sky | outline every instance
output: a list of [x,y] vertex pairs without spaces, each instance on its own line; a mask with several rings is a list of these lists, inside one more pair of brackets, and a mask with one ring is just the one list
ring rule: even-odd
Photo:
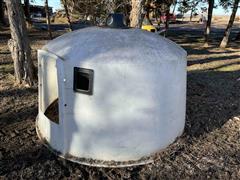
[[[57,9],[61,9],[62,7],[60,1],[61,0],[48,0],[50,8],[51,7],[53,7],[54,12]],[[226,11],[222,8],[220,7],[222,6],[218,6],[218,7],[214,9],[213,13],[215,14],[213,15],[230,15],[231,13],[231,11],[227,12],[224,12]],[[34,3],[31,4],[44,5],[44,0],[34,0]],[[238,15],[240,15],[240,9],[239,7],[237,14]]]
[[[54,11],[57,9],[62,9],[62,7],[60,1],[61,0],[48,0],[48,3],[51,8],[52,6]],[[45,0],[33,0],[33,3],[30,4],[43,5],[44,5]]]

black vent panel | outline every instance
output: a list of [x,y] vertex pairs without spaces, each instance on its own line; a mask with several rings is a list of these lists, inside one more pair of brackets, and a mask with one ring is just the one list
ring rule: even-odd
[[90,69],[87,69],[78,67],[74,67],[74,71],[73,86],[73,90],[76,92],[91,95],[93,94],[93,79],[94,71]]

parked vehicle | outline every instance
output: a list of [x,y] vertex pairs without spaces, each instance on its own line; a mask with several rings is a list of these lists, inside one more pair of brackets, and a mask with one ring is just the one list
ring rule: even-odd
[[[176,15],[175,15],[171,13],[170,13],[168,18],[170,23],[176,23]],[[166,22],[167,17],[165,13],[164,15],[163,15],[160,17],[162,22]]]
[[183,18],[183,14],[177,14],[176,17],[178,19],[182,19]]

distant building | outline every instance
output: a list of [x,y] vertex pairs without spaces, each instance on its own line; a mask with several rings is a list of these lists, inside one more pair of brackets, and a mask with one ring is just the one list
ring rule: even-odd
[[[45,6],[35,5],[30,5],[29,8],[30,13],[31,17],[31,18],[38,17],[46,17]],[[49,11],[50,17],[53,13],[53,11],[52,7],[49,7]]]
[[[31,18],[37,17],[41,17],[45,18],[46,17],[45,6],[35,5],[30,5],[29,8]],[[2,2],[2,4],[1,4],[3,7],[3,12],[1,12],[2,14],[0,15],[4,17],[1,18],[4,19],[5,23],[8,24],[9,24],[8,19],[7,13],[7,9],[5,3],[6,2]],[[51,17],[53,14],[53,8],[51,7],[49,7],[49,13]],[[21,5],[24,6],[24,4]]]

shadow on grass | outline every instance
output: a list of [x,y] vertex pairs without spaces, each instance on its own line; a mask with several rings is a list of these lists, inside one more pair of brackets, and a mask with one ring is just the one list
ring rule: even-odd
[[7,40],[11,38],[11,36],[9,32],[7,31],[3,32],[0,32],[0,40]]
[[[211,62],[215,62],[219,61],[218,62],[220,61],[229,60],[230,64],[232,62],[230,61],[236,59],[240,58],[240,55],[233,55],[229,56],[225,56],[221,57],[223,56],[217,57],[211,57],[203,59],[188,61],[187,64],[189,66],[197,64],[202,64]],[[215,54],[214,52],[213,54]]]
[[24,88],[20,89],[14,89],[4,90],[0,91],[1,93],[0,97],[4,98],[2,97],[17,96],[26,96],[30,95],[34,93],[36,93],[39,91],[35,88]]
[[14,74],[14,71],[13,62],[7,61],[3,61],[5,62],[1,62],[0,65],[0,73],[4,74],[11,73],[9,74]]
[[[193,29],[185,27],[181,27],[183,28],[170,28],[168,32],[168,38],[179,44],[183,44],[182,46],[188,53],[193,54],[204,54],[209,53],[208,49],[219,47],[221,41],[224,35],[224,33],[225,29],[221,28],[212,28],[212,30],[210,36],[209,43],[212,47],[205,49],[207,48],[203,48],[199,51],[192,48],[192,43],[198,43],[203,44],[198,47],[199,48],[203,47],[204,39],[204,32],[203,30]],[[227,47],[229,47],[233,49],[239,49],[240,40],[235,40],[237,35],[237,31],[233,29],[229,37],[229,42]],[[230,53],[233,51],[227,50],[223,53]],[[184,43],[190,44],[189,46],[184,45]],[[215,54],[221,53],[223,52],[215,52]]]
[[[240,76],[239,67],[236,69],[230,66],[238,66],[239,62],[233,61],[239,59],[240,55],[232,54],[237,52],[228,49],[219,51],[214,50],[218,47],[224,31],[216,31],[212,33],[210,43],[212,47],[204,48],[197,46],[202,43],[203,37],[198,31],[185,31],[184,28],[176,32],[170,30],[169,37],[174,41],[180,44],[188,53],[188,55],[195,55],[200,58],[203,54],[205,59],[200,59],[194,58],[195,60],[188,61],[188,66],[213,62],[217,63],[225,60],[229,60],[229,62],[214,68],[210,66],[205,70],[188,71],[187,92],[187,111],[185,131],[186,134],[195,137],[208,134],[218,128],[221,128],[231,117],[240,115],[240,81],[236,81]],[[233,41],[228,44],[233,49],[239,49],[239,43]],[[206,57],[207,54],[216,55],[215,57]],[[227,52],[228,56],[217,56],[222,54]],[[236,35],[231,32],[231,39]],[[196,46],[191,43],[199,42]],[[228,71],[220,71],[220,69],[224,69]]]
[[[0,97],[2,105],[4,102],[5,106],[1,107],[0,116],[0,127],[5,127],[3,126],[9,125],[16,122],[23,121],[29,118],[31,118],[35,119],[37,115],[38,106],[37,101],[35,104],[35,98],[32,94],[37,94],[37,89],[35,88],[25,88],[21,89],[9,89],[1,91],[0,92]],[[28,103],[23,103],[25,102],[30,102]]]
[[29,106],[25,106],[19,109],[15,110],[9,110],[8,108],[7,112],[1,112],[0,119],[0,127],[3,128],[4,128],[4,126],[12,124],[18,122],[23,121],[29,118],[36,119],[37,113],[38,113],[38,109],[36,105],[33,105]]
[[240,93],[240,81],[236,81],[239,77],[239,71],[224,72],[216,71],[194,71],[188,73],[187,98],[187,115],[185,131],[188,135],[196,137],[203,135],[223,126],[229,119],[240,114]]

